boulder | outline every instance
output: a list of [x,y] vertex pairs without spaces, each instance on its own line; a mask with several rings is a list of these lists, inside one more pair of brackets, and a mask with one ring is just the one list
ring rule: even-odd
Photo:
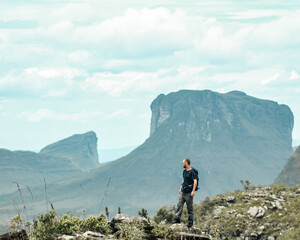
[[276,200],[275,203],[275,207],[280,210],[282,209],[282,206],[280,202],[278,201],[280,200]]
[[225,196],[227,197],[222,197],[221,200],[222,202],[233,203],[235,202],[235,196]]
[[106,236],[102,234],[97,232],[88,231],[86,232],[81,236],[88,238],[89,237],[91,237],[99,239],[104,239]]
[[8,233],[1,235],[0,236],[0,240],[22,240],[28,238],[28,237],[25,230],[23,229],[19,230],[12,231]]
[[112,239],[111,236],[106,236],[102,234],[97,232],[88,231],[82,234],[78,234],[77,232],[76,236],[71,235],[55,234],[52,235],[47,238],[46,240],[102,240],[100,239],[107,240]]
[[112,229],[116,231],[120,229],[117,227],[121,224],[126,223],[132,223],[141,227],[145,230],[150,230],[150,232],[153,228],[153,226],[151,226],[149,220],[146,218],[145,217],[129,216],[125,214],[116,214],[112,220],[111,219],[110,225],[112,228]]
[[138,227],[143,229],[144,231],[151,240],[153,238],[152,229],[154,228],[150,223],[150,221],[146,218],[145,217],[129,216],[125,214],[116,214],[112,220],[111,219],[110,225],[114,233],[120,230],[120,225],[123,224],[133,224]]
[[258,207],[254,206],[255,207],[250,207],[250,208],[247,213],[248,213],[248,216],[253,218],[256,217],[256,218],[263,217],[265,213],[266,209],[262,207]]
[[177,238],[175,239],[186,240],[205,240],[209,240],[213,239],[208,235],[204,235],[200,229],[195,227],[189,228],[187,228],[187,226],[181,223],[179,224],[174,224],[170,226],[170,229],[174,234]]

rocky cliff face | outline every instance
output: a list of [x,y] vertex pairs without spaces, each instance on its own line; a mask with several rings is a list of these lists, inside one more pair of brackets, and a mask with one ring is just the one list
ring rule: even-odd
[[176,93],[172,93],[168,95],[161,94],[152,102],[151,106],[152,114],[150,135],[153,135],[155,131],[159,129],[163,131],[167,128],[174,136],[183,137],[202,142],[220,142],[225,141],[237,142],[241,140],[252,141],[256,139],[266,138],[269,142],[273,142],[272,137],[280,141],[279,144],[291,151],[292,137],[291,137],[293,126],[293,115],[288,106],[284,105],[280,105],[276,102],[258,99],[247,95],[244,92],[234,91],[224,94],[220,94],[209,90],[199,91],[182,90]]
[[74,165],[81,169],[85,170],[89,170],[99,166],[98,154],[97,147],[97,142],[98,140],[96,134],[92,131],[82,134],[76,134],[72,136],[67,138],[51,144],[47,146],[40,151],[40,154],[51,156],[62,157],[66,158],[72,161]]
[[279,183],[280,182],[284,183],[287,185],[293,185],[300,184],[300,146],[298,146],[295,150],[291,157],[288,160],[283,169],[280,173],[275,180],[275,183]]

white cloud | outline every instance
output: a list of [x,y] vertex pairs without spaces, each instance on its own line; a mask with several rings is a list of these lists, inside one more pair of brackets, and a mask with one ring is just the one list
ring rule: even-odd
[[275,20],[269,22],[257,24],[249,37],[249,43],[253,44],[248,46],[257,47],[265,47],[268,49],[277,50],[278,52],[278,48],[274,49],[274,47],[284,48],[293,47],[299,45],[300,39],[300,24],[294,24],[300,22],[300,10],[296,10],[291,12],[291,11],[279,18]]
[[66,95],[66,90],[51,90],[49,91],[45,94],[42,96],[47,97],[61,97]]
[[275,67],[271,68],[264,68],[240,72],[218,73],[208,77],[212,80],[217,83],[231,83],[229,82],[241,84],[239,85],[241,86],[253,85],[255,86],[260,85],[264,85],[273,81],[277,79],[281,73],[285,71],[283,70],[278,67]]
[[293,70],[290,75],[289,79],[292,80],[299,79],[300,77],[300,76],[297,72]]
[[28,68],[20,73],[10,73],[0,79],[0,90],[7,92],[16,92],[20,94],[36,94],[46,96],[62,96],[66,94],[68,90],[72,89],[76,83],[74,79],[78,77],[84,77],[88,75],[83,70],[74,68]]
[[109,119],[117,118],[128,117],[132,115],[133,114],[132,110],[128,109],[122,109],[118,110],[110,114],[106,115],[106,118]]
[[41,19],[41,18],[49,16],[49,11],[50,11],[55,8],[48,5],[47,5],[46,9],[43,5],[33,4],[19,4],[21,5],[16,5],[12,8],[8,7],[4,7],[0,8],[0,19],[5,21],[22,20],[34,20]]
[[96,73],[86,79],[81,85],[81,89],[85,91],[88,90],[104,92],[108,92],[112,96],[117,97],[121,96],[125,92],[130,92],[145,91],[153,89],[162,84],[167,84],[168,80],[163,82],[160,78],[160,76],[166,74],[170,72],[170,70],[160,70],[157,72],[152,73],[146,72],[125,72],[114,74],[109,72],[105,73]]
[[197,37],[194,42],[196,50],[201,54],[205,54],[205,56],[223,59],[226,58],[234,59],[237,57],[241,57],[241,52],[242,48],[245,44],[248,36],[252,28],[251,26],[248,26],[236,29],[226,29],[224,25],[214,20],[215,21],[209,21],[205,24],[206,28],[204,29],[202,34]]
[[208,67],[200,66],[181,66],[177,68],[161,69],[155,72],[127,72],[115,73],[107,72],[93,74],[80,84],[81,90],[89,92],[105,92],[114,97],[124,96],[127,94],[144,93],[176,91],[182,89],[223,89],[225,92],[224,85],[228,88],[238,89],[255,88],[259,86],[276,88],[276,85],[284,85],[289,74],[281,66],[275,66],[271,68],[264,68],[240,72],[216,73],[212,72],[215,66]]
[[50,15],[49,18],[54,20],[65,20],[65,19],[77,21],[85,21],[91,18],[95,13],[94,9],[93,9],[92,5],[85,3],[68,3],[62,7],[54,10]]
[[132,116],[132,110],[128,109],[121,109],[111,113],[106,113],[99,111],[83,111],[72,113],[65,113],[53,111],[54,110],[44,108],[36,111],[24,111],[17,115],[18,118],[28,120],[26,121],[33,122],[39,122],[43,120],[69,121],[76,121],[87,122],[85,121],[91,120],[95,118],[99,118],[103,120],[109,120],[117,118],[127,118]]
[[56,40],[67,42],[72,42],[84,46],[91,44],[98,46],[102,46],[98,50],[104,52],[110,50],[109,54],[113,53],[118,56],[125,55],[139,56],[148,55],[157,55],[164,54],[177,49],[181,49],[186,47],[193,42],[186,35],[186,23],[189,19],[185,13],[181,10],[170,11],[168,8],[162,8],[150,9],[146,8],[139,10],[130,8],[125,11],[123,15],[105,19],[102,21],[84,25],[76,24],[71,20],[67,19],[57,22],[50,27],[46,26],[39,29],[39,35]]
[[79,63],[81,63],[87,61],[90,57],[91,55],[89,51],[85,50],[77,50],[75,51],[74,51],[70,53],[69,54],[68,58],[70,62]]
[[287,13],[287,11],[283,10],[265,9],[252,9],[250,10],[234,12],[229,12],[227,13],[228,17],[226,18],[239,20],[246,19],[251,19],[267,17],[281,16]]
[[83,76],[87,74],[82,70],[69,68],[59,68],[61,69],[53,68],[40,69],[36,68],[27,68],[29,69],[25,69],[25,72],[30,75],[37,75],[44,78],[55,78],[60,77],[64,79],[74,79],[72,78],[79,76]]
[[53,118],[55,114],[52,110],[46,109],[41,109],[35,112],[23,112],[18,115],[19,118],[24,118],[28,121],[33,122],[38,122],[44,119],[49,119]]
[[92,91],[107,92],[111,96],[115,97],[119,97],[125,93],[149,92],[157,90],[161,90],[166,88],[170,89],[170,85],[171,87],[177,89],[179,85],[183,86],[192,81],[197,79],[199,75],[205,70],[205,67],[199,66],[182,66],[177,69],[161,69],[155,72],[123,72],[114,74],[110,72],[96,73],[89,77],[83,82],[79,85],[83,91]]
[[261,81],[261,85],[266,85],[270,83],[275,81],[280,75],[281,74],[277,73],[272,76],[273,77],[267,78]]

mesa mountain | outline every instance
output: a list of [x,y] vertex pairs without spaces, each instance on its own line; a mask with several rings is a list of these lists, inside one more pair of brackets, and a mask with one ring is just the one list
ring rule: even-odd
[[0,181],[1,187],[0,194],[12,192],[16,190],[16,182],[23,186],[27,185],[31,187],[36,184],[44,182],[44,176],[47,184],[65,178],[76,175],[82,172],[99,166],[97,148],[97,138],[95,132],[88,132],[83,134],[77,134],[47,146],[38,153],[29,151],[12,151],[5,149],[0,149]]
[[[119,159],[72,178],[48,185],[48,195],[56,210],[80,210],[85,209],[90,213],[96,214],[107,206],[111,214],[116,213],[119,206],[124,213],[135,215],[139,209],[146,208],[151,216],[161,205],[176,204],[178,197],[178,191],[182,178],[182,160],[188,156],[191,160],[191,166],[197,168],[199,172],[199,189],[196,194],[194,201],[196,203],[208,196],[240,188],[240,180],[248,180],[255,184],[271,184],[284,166],[286,160],[292,152],[292,133],[294,121],[293,114],[288,106],[272,101],[259,99],[238,91],[229,92],[225,94],[206,90],[181,90],[167,95],[161,94],[151,103],[152,114],[149,138],[142,144],[127,155]],[[45,203],[43,186],[32,189],[36,200],[41,206]],[[0,207],[5,207],[13,195],[2,195]],[[17,191],[14,196],[18,196]]]

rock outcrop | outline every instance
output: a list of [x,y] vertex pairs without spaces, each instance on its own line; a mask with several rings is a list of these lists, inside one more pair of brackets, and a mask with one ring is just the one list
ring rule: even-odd
[[[298,199],[300,196],[300,185],[288,187],[284,185],[276,184],[275,185],[255,187],[253,186],[245,191],[238,190],[209,198],[194,207],[200,210],[196,217],[196,221],[199,221],[200,228],[205,230],[204,232],[210,235],[215,239],[261,240],[274,239],[281,235],[294,231],[296,236],[300,229],[298,223],[300,220],[300,214],[299,216],[300,207]],[[233,203],[223,200],[232,196],[236,199]],[[285,237],[284,239],[297,239]]]
[[46,238],[46,240],[118,240],[114,238],[113,235],[107,235],[107,236],[97,232],[88,231],[82,234],[79,233],[73,236],[73,235],[55,234],[52,235]]
[[74,165],[83,170],[88,170],[93,169],[100,166],[98,157],[97,144],[98,140],[96,134],[92,131],[82,134],[76,134],[67,138],[51,144],[43,148],[40,152],[40,154],[57,157],[63,157],[68,159],[72,161]]
[[12,231],[8,233],[1,235],[0,236],[0,240],[23,240],[28,238],[26,231],[23,229],[19,230]]
[[110,225],[112,229],[113,234],[114,233],[118,232],[121,228],[122,225],[126,224],[133,225],[143,230],[146,234],[148,239],[155,239],[155,235],[154,237],[151,231],[152,231],[154,227],[152,226],[151,226],[150,222],[147,218],[143,217],[127,216],[129,215],[123,214],[116,214],[112,220],[111,219]]
[[171,233],[173,233],[175,237],[175,239],[191,240],[210,240],[212,239],[211,236],[207,235],[204,234],[200,229],[195,227],[189,228],[185,225],[181,223],[179,224],[174,224],[170,226]]

